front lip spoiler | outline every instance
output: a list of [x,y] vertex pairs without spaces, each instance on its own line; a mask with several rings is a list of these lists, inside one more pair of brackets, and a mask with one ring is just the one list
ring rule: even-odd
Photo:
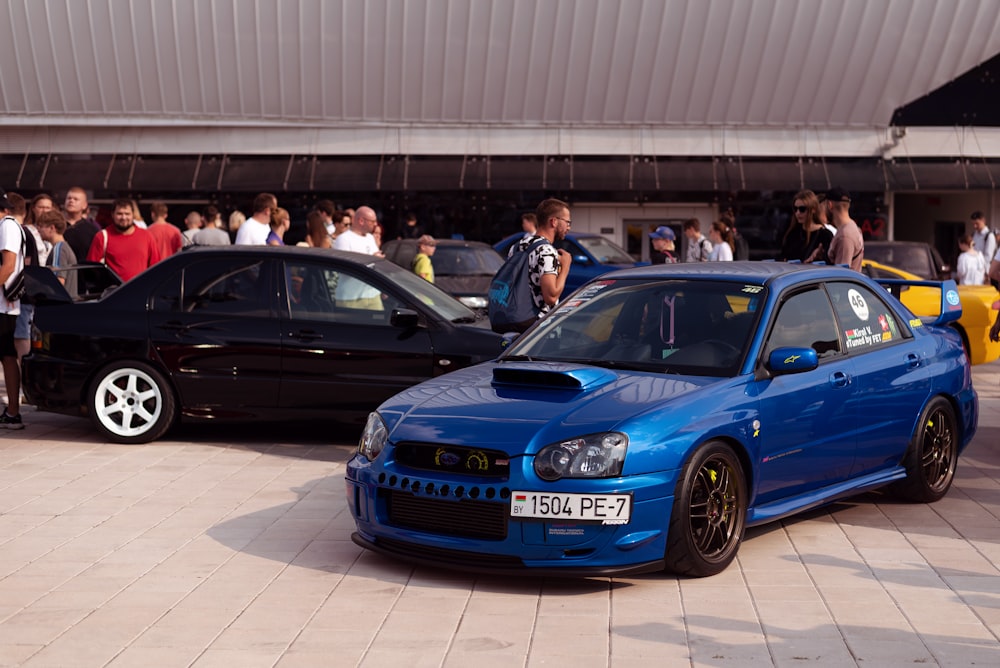
[[457,552],[454,559],[420,557],[365,538],[357,532],[353,532],[351,538],[354,543],[381,555],[415,564],[439,569],[445,567],[477,574],[576,578],[587,577],[630,576],[664,571],[666,565],[664,559],[624,566],[580,567],[513,567],[476,565],[461,560]]

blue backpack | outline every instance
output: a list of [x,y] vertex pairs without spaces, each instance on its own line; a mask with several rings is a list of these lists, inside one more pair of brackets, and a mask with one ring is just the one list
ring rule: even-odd
[[549,243],[545,238],[536,241],[522,251],[515,250],[498,270],[491,282],[488,295],[488,313],[492,329],[498,333],[523,332],[538,319],[538,311],[534,303],[530,281],[528,262],[531,252],[542,245]]

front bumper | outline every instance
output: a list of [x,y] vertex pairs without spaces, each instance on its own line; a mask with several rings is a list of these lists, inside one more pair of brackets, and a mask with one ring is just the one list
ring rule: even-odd
[[[538,489],[541,484],[530,475],[512,464],[509,479],[471,477],[382,465],[383,457],[373,463],[358,455],[348,463],[346,478],[347,503],[358,528],[352,539],[359,545],[388,556],[432,567],[445,567],[479,573],[557,575],[574,577],[628,575],[662,570],[675,483],[675,472],[610,479],[566,480],[544,485],[546,493],[632,494],[632,513],[628,524],[616,525],[558,520],[518,519],[510,518],[510,491]],[[516,458],[523,467],[529,466],[530,457]]]

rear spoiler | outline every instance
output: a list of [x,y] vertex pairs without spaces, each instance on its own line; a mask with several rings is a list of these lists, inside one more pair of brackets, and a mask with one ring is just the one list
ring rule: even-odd
[[899,299],[903,287],[928,287],[940,290],[940,300],[937,314],[918,316],[924,325],[945,325],[959,320],[962,315],[962,306],[955,281],[950,279],[943,281],[919,280],[912,280],[893,278],[874,278],[874,280],[884,287],[895,297]]

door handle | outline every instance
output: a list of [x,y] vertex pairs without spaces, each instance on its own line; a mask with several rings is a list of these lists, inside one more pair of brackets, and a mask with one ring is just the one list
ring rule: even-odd
[[921,363],[920,359],[918,355],[914,353],[908,353],[906,357],[906,364],[908,369],[913,369],[919,367]]
[[850,383],[850,376],[842,371],[836,371],[830,374],[829,381],[831,386],[840,388],[847,387]]
[[312,341],[322,339],[324,335],[314,330],[299,330],[298,332],[290,333],[289,336],[303,341]]
[[189,326],[181,322],[177,321],[167,321],[169,322],[164,322],[157,325],[158,328],[163,330],[175,332],[186,332],[189,328]]

